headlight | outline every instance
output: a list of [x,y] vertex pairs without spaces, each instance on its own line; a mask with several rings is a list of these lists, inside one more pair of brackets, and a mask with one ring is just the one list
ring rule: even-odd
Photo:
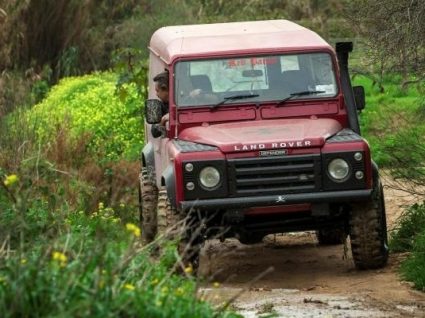
[[219,171],[215,168],[210,166],[206,166],[208,167],[203,168],[200,173],[199,175],[199,179],[203,187],[204,187],[209,190],[211,190],[216,187],[220,182],[220,175]]
[[350,167],[348,163],[344,160],[339,158],[335,159],[334,159],[329,163],[328,167],[328,171],[329,175],[334,181],[338,182],[342,182],[346,180],[349,175],[350,171]]

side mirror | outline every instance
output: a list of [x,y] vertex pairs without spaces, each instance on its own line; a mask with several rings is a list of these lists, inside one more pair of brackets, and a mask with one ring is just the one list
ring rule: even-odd
[[160,100],[156,99],[149,99],[145,101],[145,106],[144,110],[145,116],[146,121],[150,124],[156,124],[160,122],[163,115],[162,112],[163,103]]
[[362,86],[354,86],[353,88],[353,92],[356,106],[357,110],[361,111],[362,110],[365,108],[365,103],[366,105],[365,98],[365,94],[364,87]]

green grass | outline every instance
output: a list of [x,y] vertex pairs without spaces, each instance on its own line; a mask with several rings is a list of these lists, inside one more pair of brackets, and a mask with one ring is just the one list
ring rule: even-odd
[[414,126],[419,135],[425,134],[425,116],[423,116],[425,106],[425,101],[422,96],[421,89],[414,85],[410,85],[406,90],[401,89],[400,80],[398,76],[394,75],[385,77],[383,83],[384,91],[382,94],[377,85],[373,85],[373,81],[365,76],[356,76],[352,85],[361,85],[365,87],[366,97],[366,107],[360,116],[360,122],[362,134],[369,141],[372,151],[372,157],[380,166],[387,167],[394,164],[391,157],[392,148],[399,143],[403,144],[406,137],[402,130],[409,130]]

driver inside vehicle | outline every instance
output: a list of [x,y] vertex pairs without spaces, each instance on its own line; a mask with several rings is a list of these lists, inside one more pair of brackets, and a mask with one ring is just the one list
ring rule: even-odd
[[155,83],[155,89],[157,96],[162,102],[162,117],[160,123],[151,125],[151,133],[154,138],[157,138],[165,135],[165,126],[169,119],[169,73],[167,70],[156,75],[153,79]]

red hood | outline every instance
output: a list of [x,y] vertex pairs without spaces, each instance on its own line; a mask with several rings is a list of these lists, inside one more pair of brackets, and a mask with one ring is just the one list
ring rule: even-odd
[[273,120],[234,122],[212,125],[207,125],[188,128],[181,132],[178,139],[215,146],[225,153],[233,152],[272,149],[313,147],[322,146],[327,138],[333,135],[343,128],[336,120],[330,119],[278,119]]

